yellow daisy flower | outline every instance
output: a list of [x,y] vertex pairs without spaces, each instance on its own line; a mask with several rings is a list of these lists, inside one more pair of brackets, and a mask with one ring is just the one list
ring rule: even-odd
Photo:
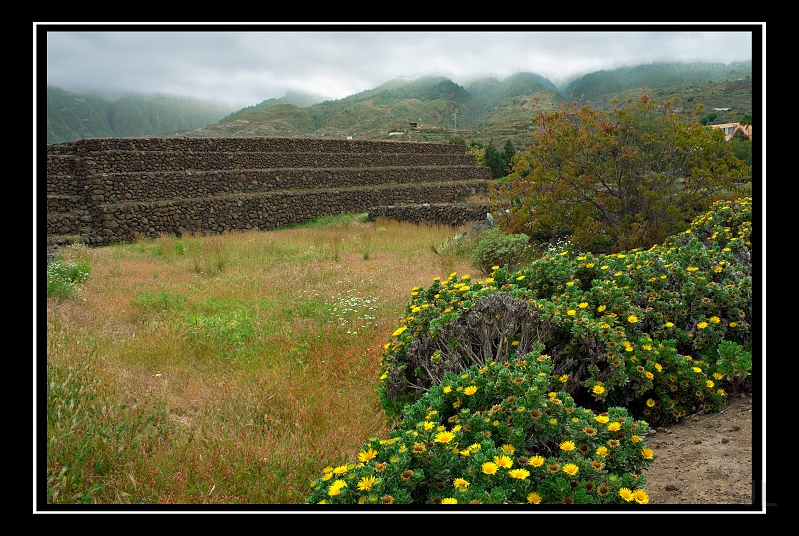
[[358,453],[358,460],[364,463],[369,461],[377,456],[377,452],[370,447],[368,450],[362,451]]
[[512,478],[519,479],[523,480],[530,476],[530,472],[528,470],[521,468],[517,469],[514,469],[508,472],[508,476]]
[[360,479],[357,485],[357,489],[363,491],[370,489],[378,480],[375,476],[367,475]]
[[333,482],[328,490],[328,496],[334,496],[339,495],[341,489],[347,486],[346,481],[338,479]]
[[513,460],[509,457],[505,455],[494,456],[494,462],[498,467],[502,467],[507,469],[511,468],[513,464]]
[[572,463],[568,463],[563,466],[563,471],[571,476],[576,476],[579,471],[579,467],[575,464]]
[[345,465],[335,467],[332,472],[336,475],[341,475],[347,472],[348,470],[347,466]]
[[528,464],[534,467],[541,467],[545,462],[545,458],[539,455],[537,455],[532,457],[528,460]]
[[456,434],[446,431],[442,431],[435,435],[434,442],[443,443],[447,443],[453,440]]

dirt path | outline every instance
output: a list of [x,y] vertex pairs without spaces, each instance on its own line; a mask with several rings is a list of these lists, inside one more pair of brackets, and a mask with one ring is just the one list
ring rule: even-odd
[[[650,498],[650,504],[707,505],[752,505],[756,498],[753,486],[753,464],[762,467],[760,444],[756,450],[758,458],[753,460],[753,440],[760,442],[761,433],[753,434],[753,405],[750,395],[738,395],[729,400],[727,407],[720,413],[690,416],[680,423],[655,429],[646,436],[646,443],[654,452],[654,464],[645,472],[646,480],[645,488]],[[760,426],[760,419],[756,418],[757,425]]]

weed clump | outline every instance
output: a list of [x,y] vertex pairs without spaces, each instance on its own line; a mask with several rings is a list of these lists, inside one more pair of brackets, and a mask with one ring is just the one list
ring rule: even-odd
[[58,300],[65,300],[80,297],[80,285],[87,281],[91,275],[91,267],[88,260],[79,253],[84,246],[77,245],[68,247],[66,252],[60,250],[47,265],[47,285],[46,290],[48,298],[52,297]]

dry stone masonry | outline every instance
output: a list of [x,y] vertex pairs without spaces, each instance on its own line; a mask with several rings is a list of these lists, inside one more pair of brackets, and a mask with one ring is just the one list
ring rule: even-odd
[[[317,216],[366,211],[395,219],[419,218],[421,213],[437,223],[471,221],[474,210],[458,203],[467,196],[486,193],[491,169],[476,165],[475,158],[456,145],[428,143],[288,138],[106,138],[74,141],[48,146],[46,156],[47,246],[79,241],[89,245],[104,245],[167,234],[177,236],[189,232],[207,234],[272,228],[310,220]],[[484,219],[484,212],[473,219]]]
[[489,211],[489,203],[425,203],[421,204],[371,207],[368,214],[370,221],[375,221],[379,218],[410,222],[419,224],[436,223],[457,227],[470,223],[477,223],[484,222]]

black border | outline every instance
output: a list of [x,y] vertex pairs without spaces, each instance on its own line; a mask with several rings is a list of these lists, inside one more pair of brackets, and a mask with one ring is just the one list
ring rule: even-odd
[[[34,212],[34,364],[34,513],[279,513],[328,514],[345,513],[381,514],[392,513],[499,513],[506,514],[563,513],[618,513],[642,515],[656,513],[765,513],[766,506],[775,507],[777,502],[766,502],[764,466],[765,433],[763,419],[765,407],[765,341],[763,337],[765,294],[764,278],[765,260],[765,198],[762,191],[765,178],[765,108],[763,91],[765,87],[765,23],[697,23],[615,24],[593,23],[562,24],[554,23],[366,23],[281,23],[259,24],[217,23],[212,24],[180,23],[67,23],[34,23],[35,42],[34,59]],[[760,103],[759,110],[753,105],[753,124],[756,142],[753,146],[753,220],[761,224],[760,240],[753,252],[753,276],[755,299],[753,306],[755,349],[762,348],[762,355],[753,355],[753,377],[763,379],[753,385],[753,504],[746,505],[651,505],[612,509],[605,506],[581,505],[559,507],[554,505],[532,511],[527,507],[480,508],[476,505],[450,505],[448,511],[434,510],[403,506],[390,511],[380,508],[301,505],[148,505],[54,505],[46,503],[46,486],[35,485],[46,481],[46,389],[37,389],[46,379],[46,343],[42,338],[46,332],[46,291],[39,282],[44,280],[46,269],[46,198],[43,185],[46,181],[46,129],[35,129],[46,115],[46,35],[48,31],[292,31],[300,32],[317,31],[378,32],[382,31],[489,32],[523,32],[546,31],[568,32],[601,31],[625,32],[658,31],[743,31],[753,33],[753,103]]]

